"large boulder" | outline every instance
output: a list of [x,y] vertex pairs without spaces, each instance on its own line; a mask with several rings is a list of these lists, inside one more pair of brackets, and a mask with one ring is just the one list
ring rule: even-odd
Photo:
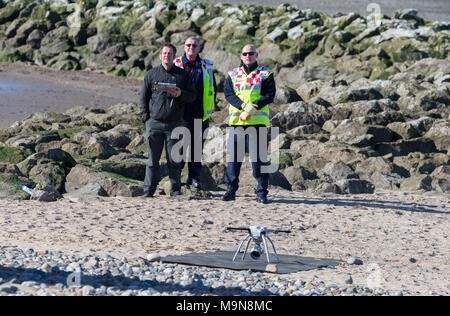
[[438,191],[438,192],[449,193],[450,191],[450,165],[447,164],[439,167],[435,169],[431,175],[432,181],[432,189]]
[[309,170],[302,166],[298,165],[296,166],[289,167],[281,171],[282,173],[292,186],[292,190],[300,191],[305,190],[309,188],[315,188],[320,182],[317,176],[314,171]]
[[86,146],[85,151],[85,157],[91,159],[107,159],[112,156],[117,154],[118,152],[110,145],[108,141],[103,138],[95,136],[91,136]]
[[370,194],[374,193],[375,189],[375,186],[370,182],[366,180],[354,179],[343,179],[341,180],[340,180],[335,183],[339,188],[342,193],[347,194]]
[[271,123],[275,126],[277,126],[285,130],[289,130],[300,126],[307,125],[316,125],[320,128],[324,123],[327,120],[331,117],[331,113],[326,107],[315,104],[309,105],[302,101],[291,103],[286,111],[278,113],[271,119]]
[[22,10],[24,6],[24,2],[20,1],[10,1],[12,2],[7,3],[6,7],[5,7],[0,10],[0,24],[2,24],[13,21],[15,19],[19,16],[21,10]]
[[131,179],[112,173],[96,171],[86,166],[78,165],[71,169],[70,173],[66,176],[65,190],[69,193],[79,189],[90,183],[97,183],[102,186],[109,196],[138,196],[143,194],[142,182]]
[[403,191],[419,191],[417,190],[431,191],[432,187],[432,180],[431,176],[427,175],[415,175],[417,176],[413,176],[406,179],[401,183],[400,188]]
[[394,157],[394,164],[402,168],[407,171],[410,175],[427,174],[431,174],[434,170],[440,166],[444,165],[448,165],[450,162],[450,156],[442,153],[433,153],[429,154],[418,152],[413,152],[405,156]]
[[38,160],[35,166],[29,171],[28,175],[31,180],[38,184],[45,186],[51,186],[60,192],[63,192],[64,188],[64,183],[66,175],[64,168],[59,164],[52,161]]
[[410,139],[422,136],[430,129],[433,124],[434,119],[427,117],[422,117],[418,119],[405,122],[396,122],[392,123],[387,126],[391,130],[402,137],[402,139]]
[[333,114],[332,119],[335,120],[354,119],[352,118],[366,117],[364,118],[375,116],[385,111],[398,111],[398,106],[393,102],[389,99],[381,99],[379,100],[359,101],[353,102],[341,103],[334,106],[332,110]]
[[435,120],[431,127],[428,131],[424,136],[425,137],[432,140],[436,146],[436,149],[445,151],[450,152],[450,122],[447,120],[441,119],[443,120]]
[[343,120],[337,127],[331,131],[331,135],[330,140],[334,140],[343,143],[349,144],[358,147],[362,147],[373,146],[379,143],[391,142],[393,135],[391,130],[385,127],[381,126],[369,126],[361,124],[359,120]]
[[380,155],[384,155],[391,154],[395,157],[396,156],[404,156],[410,153],[414,152],[431,153],[438,152],[434,142],[431,139],[423,138],[417,138],[410,140],[399,140],[395,142],[389,143],[379,143],[374,146],[374,148]]
[[[95,169],[100,171],[114,173],[122,176],[128,178],[140,181],[143,181],[145,177],[146,167],[146,161],[142,159],[133,158],[123,159],[124,160],[114,159],[119,156],[111,157],[111,159],[94,165]],[[166,170],[165,163],[162,163],[162,174],[164,175],[168,174],[168,170]]]
[[342,179],[359,179],[358,174],[348,165],[341,161],[331,161],[324,166],[319,172],[319,177],[329,182],[335,182]]
[[4,143],[7,145],[13,147],[24,148],[29,150],[34,151],[37,145],[42,143],[46,143],[60,140],[60,136],[55,132],[43,132],[45,133],[28,136],[21,136],[21,135],[10,138]]
[[0,199],[27,199],[31,196],[29,194],[19,188],[19,185],[22,184],[32,188],[36,185],[28,178],[24,176],[17,166],[7,163],[0,163]]
[[59,199],[63,198],[62,194],[54,187],[50,185],[43,184],[39,184],[34,188],[33,193],[30,198],[32,199],[30,200],[36,200],[42,202],[53,202],[58,200]]

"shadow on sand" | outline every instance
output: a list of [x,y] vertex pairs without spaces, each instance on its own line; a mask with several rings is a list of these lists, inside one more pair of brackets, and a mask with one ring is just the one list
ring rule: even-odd
[[415,212],[437,214],[450,215],[450,210],[448,211],[438,209],[437,206],[412,203],[408,203],[393,201],[368,200],[353,198],[342,198],[337,199],[329,198],[318,198],[307,197],[299,199],[295,199],[274,198],[272,201],[273,204],[294,204],[298,205],[302,204],[311,205],[330,205],[337,206],[358,207],[377,208],[385,210],[389,210],[409,212]]

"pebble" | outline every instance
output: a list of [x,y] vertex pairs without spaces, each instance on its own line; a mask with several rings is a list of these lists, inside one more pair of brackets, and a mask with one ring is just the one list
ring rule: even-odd
[[147,255],[147,260],[150,262],[158,261],[162,258],[161,257],[159,254],[155,254],[151,253]]
[[16,292],[18,289],[18,288],[10,284],[5,284],[0,286],[0,293],[12,294]]
[[347,264],[352,265],[362,265],[363,263],[364,262],[360,259],[355,257],[351,257],[347,260]]
[[349,274],[345,277],[345,281],[344,279],[345,284],[349,284],[349,285],[353,284],[353,280],[351,275]]
[[[155,261],[151,260],[154,254],[148,254],[147,260],[126,258],[115,258],[109,254],[98,255],[88,254],[68,254],[57,251],[38,252],[31,249],[24,250],[0,246],[0,266],[6,266],[17,265],[18,270],[1,271],[0,290],[0,295],[33,296],[53,296],[57,295],[84,296],[191,296],[211,295],[232,296],[265,296],[269,295],[281,296],[285,295],[296,296],[329,296],[350,295],[359,296],[390,295],[384,291],[374,292],[364,289],[349,287],[340,287],[334,284],[328,284],[317,279],[307,282],[297,279],[292,279],[287,275],[256,272],[251,270],[239,271],[163,263],[159,261],[159,255],[154,255]],[[345,284],[350,285],[354,283],[349,273],[345,278]],[[18,289],[15,284],[19,284],[24,288]],[[357,258],[350,264],[358,264]],[[27,269],[27,273],[20,273],[23,269]]]

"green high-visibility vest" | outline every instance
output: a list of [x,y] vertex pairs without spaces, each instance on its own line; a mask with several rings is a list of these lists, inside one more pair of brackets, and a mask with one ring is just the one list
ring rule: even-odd
[[[268,67],[260,66],[247,75],[242,66],[231,70],[228,74],[232,80],[235,94],[245,103],[249,104],[253,104],[261,98],[261,90],[262,82],[271,75],[274,73]],[[267,105],[260,109],[247,120],[243,122],[239,117],[243,111],[229,104],[229,126],[238,125],[262,125],[269,126],[270,122],[269,116],[270,116],[269,106]]]
[[[203,78],[203,121],[209,119],[214,110],[215,106],[214,76],[213,75],[213,65],[212,61],[205,59],[201,59]],[[184,69],[182,58],[183,57],[179,57],[175,59],[174,64],[178,67]]]

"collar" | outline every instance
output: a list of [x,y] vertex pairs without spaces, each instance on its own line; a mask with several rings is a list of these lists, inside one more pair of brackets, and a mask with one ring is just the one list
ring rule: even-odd
[[[193,65],[193,63],[189,61],[187,57],[186,58],[186,53],[184,53],[182,57],[183,64],[188,64]],[[197,55],[196,60],[193,62],[196,64],[201,64],[201,60],[202,60],[199,55]]]
[[241,66],[239,67],[242,67],[246,73],[247,75],[251,73],[253,71],[259,67],[258,63],[256,62],[249,67],[247,67],[241,60]]
[[174,65],[171,65],[173,66],[169,69],[171,70],[166,70],[162,64],[160,64],[160,68],[168,73],[171,73],[173,71],[174,67]]

